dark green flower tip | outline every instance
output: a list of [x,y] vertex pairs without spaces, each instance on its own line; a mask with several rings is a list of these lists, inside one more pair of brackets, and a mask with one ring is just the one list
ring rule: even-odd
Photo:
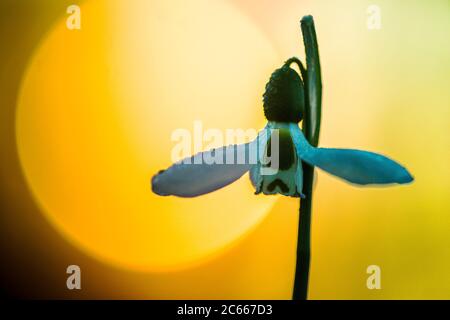
[[301,121],[303,117],[304,107],[304,90],[302,80],[296,71],[289,67],[289,63],[287,63],[273,72],[269,81],[266,85],[265,92],[263,95],[264,116],[270,121],[283,122],[293,122],[297,123]]

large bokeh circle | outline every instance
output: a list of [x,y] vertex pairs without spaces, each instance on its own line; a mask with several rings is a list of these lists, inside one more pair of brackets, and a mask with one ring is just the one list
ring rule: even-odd
[[98,259],[118,266],[139,270],[170,270],[198,262],[228,246],[259,222],[273,203],[274,197],[255,197],[247,177],[220,191],[197,199],[180,199],[172,197],[159,197],[151,193],[149,183],[152,175],[170,164],[171,150],[175,143],[171,139],[171,133],[178,128],[192,129],[194,120],[201,120],[204,128],[259,128],[263,126],[261,96],[266,79],[279,60],[271,44],[250,21],[231,5],[221,1],[129,1],[87,1],[81,8],[81,30],[68,30],[64,19],[58,22],[45,38],[31,61],[23,81],[17,112],[17,144],[24,173],[31,190],[47,218],[68,240]]

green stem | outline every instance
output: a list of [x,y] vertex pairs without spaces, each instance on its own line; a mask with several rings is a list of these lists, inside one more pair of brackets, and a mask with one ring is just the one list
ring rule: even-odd
[[304,41],[306,56],[306,80],[304,80],[306,93],[305,116],[303,122],[303,129],[305,136],[312,146],[317,147],[319,138],[321,117],[322,87],[320,61],[318,47],[314,23],[312,16],[305,16],[301,21],[301,27]]
[[310,264],[310,235],[311,217],[312,195],[312,186],[314,171],[313,167],[303,163],[303,175],[304,177],[303,192],[306,198],[300,201],[300,212],[298,232],[297,253],[294,288],[293,295],[293,300],[306,300],[308,291],[309,270]]
[[[320,130],[322,88],[318,47],[314,23],[312,16],[306,16],[301,19],[301,24],[306,54],[306,70],[299,64],[305,87],[305,109],[303,123],[303,131],[306,138],[312,146],[317,147]],[[314,167],[303,162],[303,172],[304,176],[303,187],[303,191],[305,198],[300,201],[300,212],[298,233],[297,254],[293,295],[293,299],[298,300],[307,300],[310,262],[311,215],[313,191],[313,187]]]

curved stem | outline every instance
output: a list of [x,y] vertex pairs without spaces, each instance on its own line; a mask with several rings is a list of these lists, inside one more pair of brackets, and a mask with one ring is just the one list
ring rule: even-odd
[[306,77],[306,71],[305,67],[304,67],[302,62],[296,57],[292,57],[288,59],[284,64],[290,66],[290,64],[295,63],[296,63],[300,70],[301,71],[302,79],[305,83]]
[[[311,145],[317,147],[318,143],[320,128],[322,89],[319,55],[314,22],[312,16],[306,16],[301,19],[301,24],[306,54],[306,63],[307,67],[306,71],[300,61],[299,65],[302,75],[305,88],[305,112],[303,122],[303,129],[305,136]],[[310,263],[311,211],[312,207],[314,167],[303,162],[304,181],[303,182],[303,191],[306,198],[300,201],[300,211],[297,250],[297,256],[293,295],[293,299],[298,300],[306,300],[308,292],[308,284]],[[296,58],[292,58],[287,61],[298,63]]]

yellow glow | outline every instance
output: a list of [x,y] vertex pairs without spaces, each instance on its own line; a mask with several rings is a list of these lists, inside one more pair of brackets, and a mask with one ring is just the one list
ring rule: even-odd
[[259,128],[263,126],[261,96],[267,76],[280,61],[271,45],[255,26],[231,6],[221,1],[191,1],[130,1],[89,1],[82,9],[82,30],[67,30],[63,19],[58,23],[41,45],[30,65],[24,79],[17,112],[17,143],[24,172],[31,189],[46,215],[69,240],[103,261],[138,270],[164,270],[184,267],[201,260],[236,240],[262,219],[274,201],[274,197],[255,197],[247,177],[219,192],[196,199],[181,199],[155,196],[151,193],[149,183],[152,175],[170,164],[171,132],[178,128],[192,129],[193,120],[201,119],[206,128]]

